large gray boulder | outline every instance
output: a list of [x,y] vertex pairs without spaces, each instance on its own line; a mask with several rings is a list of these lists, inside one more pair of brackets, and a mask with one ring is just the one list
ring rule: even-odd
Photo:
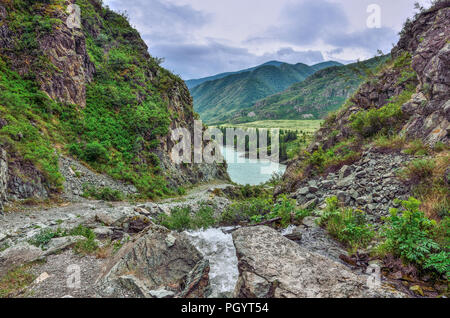
[[148,228],[134,238],[121,249],[105,267],[102,275],[96,283],[98,293],[103,297],[124,298],[159,298],[175,297],[186,298],[199,298],[206,297],[210,294],[209,273],[209,263],[189,241],[185,235],[173,232],[163,227],[151,224]]
[[232,234],[239,262],[239,277],[234,296],[242,298],[347,298],[402,297],[402,295],[391,288],[384,286],[368,287],[373,285],[367,283],[369,276],[355,274],[347,267],[327,257],[308,251],[294,242],[287,239],[273,229],[264,226],[240,228]]

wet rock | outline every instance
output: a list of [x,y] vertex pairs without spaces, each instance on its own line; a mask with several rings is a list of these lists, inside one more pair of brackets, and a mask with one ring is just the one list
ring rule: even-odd
[[401,294],[383,286],[379,287],[369,288],[367,284],[367,277],[356,275],[343,265],[323,256],[308,251],[297,244],[285,238],[276,231],[268,227],[260,226],[259,227],[241,228],[233,233],[233,238],[238,256],[240,276],[236,288],[235,297],[248,298],[312,298],[385,297],[401,297]]

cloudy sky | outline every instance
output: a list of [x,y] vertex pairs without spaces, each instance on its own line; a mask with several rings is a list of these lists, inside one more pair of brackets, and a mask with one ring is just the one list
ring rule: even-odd
[[[137,28],[146,42],[152,55],[165,58],[163,66],[179,75],[184,79],[198,78],[228,71],[233,71],[254,66],[272,60],[278,60],[283,62],[312,64],[327,60],[336,60],[344,63],[373,57],[379,49],[387,53],[397,41],[403,22],[414,14],[414,3],[418,0],[213,0],[104,0],[105,4],[117,11],[126,11],[133,26]],[[377,19],[377,12],[373,5],[380,9],[380,19]],[[429,0],[420,0],[424,6],[428,6]]]

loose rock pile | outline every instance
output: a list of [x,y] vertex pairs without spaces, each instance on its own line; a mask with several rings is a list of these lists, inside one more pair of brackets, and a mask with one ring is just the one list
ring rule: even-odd
[[315,178],[305,182],[299,186],[298,190],[291,197],[297,199],[298,203],[306,208],[310,208],[323,205],[326,198],[333,196],[337,196],[339,200],[347,206],[360,209],[368,213],[370,218],[375,222],[379,221],[382,216],[388,215],[389,209],[395,205],[393,200],[397,198],[402,199],[407,199],[410,195],[410,189],[396,176],[396,172],[400,170],[407,162],[411,160],[410,156],[396,153],[390,154],[383,154],[368,150],[359,161],[350,166],[345,166],[337,173],[330,173],[328,176]]

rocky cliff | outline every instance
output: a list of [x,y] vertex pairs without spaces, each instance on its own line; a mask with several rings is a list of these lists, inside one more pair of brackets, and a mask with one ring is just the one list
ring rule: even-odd
[[[405,25],[398,43],[391,52],[392,58],[383,65],[379,72],[370,76],[340,110],[328,116],[324,125],[317,133],[307,151],[301,154],[299,158],[291,162],[284,177],[284,185],[277,189],[276,193],[289,192],[302,204],[309,207],[323,204],[326,198],[333,195],[338,197],[343,204],[364,210],[375,219],[387,215],[396,198],[405,199],[409,196],[419,196],[421,200],[430,201],[424,205],[441,205],[431,210],[438,211],[448,209],[449,188],[444,175],[448,173],[448,152],[450,128],[450,71],[450,1],[437,1],[432,8],[419,12],[412,21],[408,21]],[[434,167],[438,163],[434,173],[436,180],[441,180],[435,185],[428,185],[428,191],[417,191],[413,184],[399,179],[399,172],[407,166],[410,161],[424,160]],[[431,199],[433,190],[435,199]],[[417,151],[417,147],[423,151]]]
[[[60,170],[58,157],[70,156],[85,163],[89,169],[109,175],[114,179],[134,185],[143,196],[150,197],[168,194],[184,184],[210,180],[216,178],[227,178],[224,166],[202,164],[198,165],[175,165],[170,156],[174,143],[171,139],[170,129],[183,127],[193,131],[193,122],[196,117],[189,92],[182,80],[159,66],[159,60],[151,56],[146,45],[124,16],[103,7],[101,1],[95,0],[10,1],[0,0],[0,72],[2,76],[0,102],[0,132],[6,159],[2,165],[1,177],[9,186],[1,192],[11,199],[21,199],[35,196],[41,198],[63,190],[64,178],[70,178]],[[75,3],[80,9],[80,24],[77,26],[78,12]]]

